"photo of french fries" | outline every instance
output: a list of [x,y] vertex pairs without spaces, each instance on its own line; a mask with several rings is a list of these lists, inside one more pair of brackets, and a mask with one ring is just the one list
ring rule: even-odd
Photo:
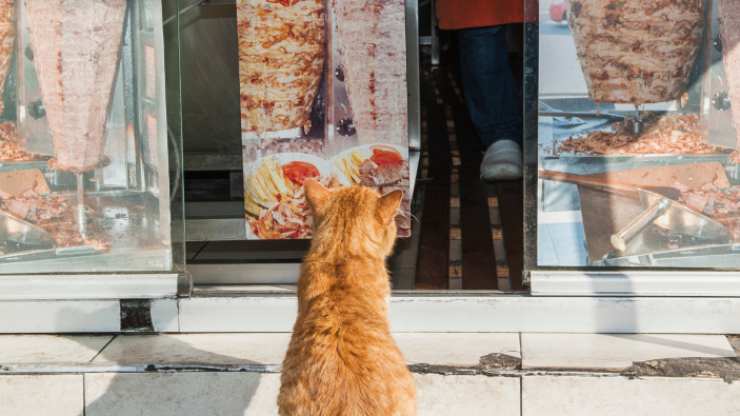
[[318,157],[306,154],[295,154],[285,153],[261,158],[245,178],[245,211],[248,222],[248,234],[251,239],[298,239],[310,237],[312,221],[310,211],[307,205],[303,189],[303,182],[309,178],[317,179],[328,185],[332,176],[327,163]]
[[361,183],[360,172],[360,167],[367,157],[367,156],[356,150],[351,150],[343,157],[337,158],[334,163],[337,170],[349,184],[357,184]]

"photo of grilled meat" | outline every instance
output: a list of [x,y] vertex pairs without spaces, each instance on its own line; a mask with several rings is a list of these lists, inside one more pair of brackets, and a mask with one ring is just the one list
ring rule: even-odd
[[264,133],[302,128],[305,133],[311,128],[311,108],[318,91],[322,76],[325,56],[325,9],[323,0],[238,0],[237,5],[237,22],[239,53],[239,70],[241,105],[242,131],[254,133],[260,136]]
[[643,104],[670,101],[678,98],[686,91],[690,73],[697,55],[704,27],[703,1],[691,0],[669,1],[617,0],[579,0],[570,2],[569,23],[575,42],[579,59],[591,97],[596,102]]
[[31,44],[54,148],[53,166],[61,171],[84,172],[92,170],[104,163],[105,128],[108,110],[118,66],[127,5],[127,0],[90,1],[86,0],[25,0],[25,5]]
[[360,143],[380,143],[390,140],[402,131],[405,135],[407,122],[407,100],[405,88],[398,88],[406,85],[406,54],[405,37],[398,32],[405,24],[404,0],[333,0],[336,31],[334,35],[348,97],[354,118],[354,124]]

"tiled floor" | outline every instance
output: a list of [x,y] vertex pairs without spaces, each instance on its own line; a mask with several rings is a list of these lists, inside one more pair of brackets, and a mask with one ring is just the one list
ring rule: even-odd
[[[394,336],[416,375],[419,415],[524,415],[528,416],[591,415],[740,415],[740,384],[726,382],[709,371],[698,377],[625,377],[617,373],[635,361],[676,358],[703,357],[733,366],[725,376],[740,378],[740,362],[721,358],[736,356],[729,340],[737,341],[737,337],[672,335],[594,335],[491,333],[457,334],[409,333]],[[275,415],[280,365],[290,334],[236,334],[188,334],[145,336],[0,336],[0,415],[80,415],[84,406],[84,415],[126,416],[131,415]],[[488,366],[490,357],[505,357],[512,367]]]
[[[482,357],[494,354],[521,359],[523,369],[603,371],[620,371],[637,362],[660,359],[736,357],[736,353],[727,337],[710,335],[604,335],[582,334],[454,333],[397,333],[394,337],[409,363],[456,367],[477,367]],[[129,368],[148,365],[175,366],[210,365],[216,368],[254,365],[278,367],[285,353],[290,337],[289,333],[248,334],[244,333],[218,334],[196,334],[93,336],[6,335],[0,336],[0,373],[17,372],[27,367],[56,369],[83,365],[92,368],[110,369],[119,366]]]
[[735,352],[726,337],[693,335],[618,335],[562,334],[522,334],[522,342],[523,368],[550,369],[571,369],[588,368],[610,370],[622,370],[628,368],[635,362],[662,359],[693,357],[735,357]]
[[659,378],[632,380],[624,377],[610,377],[606,378],[565,376],[536,376],[522,378],[522,415],[531,416],[624,416],[655,416],[660,415],[683,416],[712,415],[740,415],[740,383],[727,384],[723,380]]

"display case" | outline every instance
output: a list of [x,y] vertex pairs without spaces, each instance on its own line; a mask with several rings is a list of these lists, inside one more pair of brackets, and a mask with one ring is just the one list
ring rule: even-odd
[[[527,14],[540,17],[526,27],[525,125],[527,201],[527,264],[530,272],[574,270],[629,276],[633,271],[672,271],[662,276],[685,276],[699,281],[702,272],[740,270],[740,179],[738,163],[740,136],[740,3],[730,0],[707,0],[648,2],[636,0],[556,0],[526,1]],[[585,285],[596,291],[597,278]],[[632,288],[621,286],[622,293],[633,293]],[[599,277],[599,273],[583,274],[579,276]],[[551,277],[558,273],[539,273]]]
[[[165,72],[163,5],[177,18],[176,4],[154,0],[71,1],[67,0],[3,0],[0,4],[0,71],[3,111],[0,126],[0,274],[26,274],[152,272],[171,272],[181,270],[183,252],[180,148],[178,62],[171,66],[175,73],[170,80]],[[177,58],[178,24],[172,24],[173,49],[167,53]]]

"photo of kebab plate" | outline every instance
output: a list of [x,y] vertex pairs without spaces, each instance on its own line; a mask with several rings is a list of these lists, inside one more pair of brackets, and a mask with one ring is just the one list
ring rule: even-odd
[[348,149],[335,157],[333,162],[340,184],[347,186],[358,185],[372,187],[378,190],[383,195],[396,190],[402,190],[405,194],[401,208],[401,212],[396,219],[399,230],[399,236],[404,237],[409,235],[411,227],[410,201],[408,192],[410,188],[408,156],[408,150],[399,146],[383,144],[360,146]]
[[310,237],[312,221],[310,209],[305,198],[303,184],[306,179],[317,179],[327,186],[330,185],[332,171],[328,163],[314,155],[294,153],[282,153],[259,159],[248,172],[245,181],[245,208],[247,220],[247,234],[249,239],[273,240],[278,239],[302,239]]

